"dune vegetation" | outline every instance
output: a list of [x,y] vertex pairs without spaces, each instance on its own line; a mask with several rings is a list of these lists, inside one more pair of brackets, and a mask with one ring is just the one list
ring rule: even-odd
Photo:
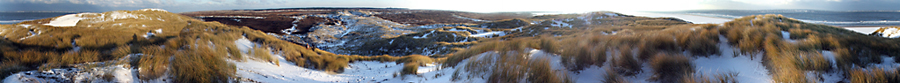
[[[597,12],[578,14],[543,15],[527,18],[519,18],[529,14],[513,14],[508,17],[490,17],[493,15],[463,14],[458,15],[492,20],[491,22],[479,22],[453,17],[457,14],[436,12],[443,17],[455,19],[436,19],[428,21],[406,23],[420,25],[447,22],[464,22],[483,27],[459,26],[435,28],[400,36],[372,40],[353,50],[387,55],[348,55],[338,54],[277,38],[272,34],[244,26],[227,25],[217,22],[208,22],[187,16],[161,11],[136,10],[77,14],[81,19],[73,26],[60,26],[44,25],[61,17],[28,21],[12,25],[0,25],[0,77],[6,77],[17,72],[35,70],[47,70],[57,68],[74,68],[87,69],[100,66],[122,65],[137,70],[139,80],[170,78],[172,82],[200,83],[237,81],[236,66],[232,63],[248,60],[257,60],[282,65],[293,65],[335,74],[344,72],[351,63],[362,61],[392,62],[403,65],[396,75],[416,75],[421,66],[438,65],[442,68],[458,68],[452,75],[451,81],[460,82],[465,79],[483,79],[487,82],[502,82],[575,83],[571,74],[581,74],[583,70],[596,67],[603,68],[604,73],[596,73],[604,82],[613,83],[635,82],[631,78],[641,75],[651,76],[644,80],[656,82],[713,83],[738,82],[739,73],[700,74],[694,59],[712,57],[762,57],[761,62],[774,82],[817,82],[823,80],[822,74],[835,73],[846,78],[836,78],[854,83],[867,82],[900,82],[898,69],[880,68],[871,64],[886,63],[896,63],[900,46],[900,40],[863,34],[833,26],[806,23],[779,15],[766,15],[746,16],[721,24],[696,24],[673,18],[660,18],[638,17],[610,12]],[[416,48],[412,50],[431,50],[436,49],[440,51],[430,55],[419,53],[403,53],[392,49],[425,46],[443,46],[428,48]],[[415,19],[426,19],[428,15],[408,14],[380,15],[397,21],[411,15]],[[500,32],[506,34],[486,37],[470,37],[473,33]],[[891,56],[894,62],[882,61]],[[724,51],[720,49],[734,49],[737,51]],[[281,57],[289,63],[280,62]]]

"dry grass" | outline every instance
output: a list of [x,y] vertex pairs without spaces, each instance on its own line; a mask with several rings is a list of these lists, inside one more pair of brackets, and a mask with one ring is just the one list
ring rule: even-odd
[[662,82],[673,82],[678,81],[683,78],[682,76],[696,72],[695,71],[694,66],[690,59],[682,55],[657,55],[649,62],[650,66],[653,70],[654,75],[652,79]]

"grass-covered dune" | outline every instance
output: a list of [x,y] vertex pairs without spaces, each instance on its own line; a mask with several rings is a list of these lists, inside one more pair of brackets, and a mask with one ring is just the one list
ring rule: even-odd
[[[538,49],[560,56],[560,63],[571,72],[577,72],[588,67],[595,66],[608,68],[603,79],[607,82],[635,82],[623,78],[637,75],[643,73],[651,73],[652,77],[645,79],[651,82],[682,82],[686,83],[707,82],[734,82],[738,81],[735,76],[745,73],[725,73],[708,76],[698,75],[691,58],[697,58],[721,56],[728,57],[748,56],[753,57],[761,56],[763,63],[772,79],[767,82],[786,82],[790,83],[805,82],[821,82],[825,80],[836,80],[846,82],[898,82],[896,78],[898,75],[896,67],[882,68],[873,64],[897,62],[884,62],[882,57],[897,57],[900,46],[898,39],[886,38],[858,33],[838,27],[818,24],[805,23],[798,20],[777,15],[758,15],[742,17],[720,25],[708,24],[668,23],[645,23],[653,21],[620,21],[633,18],[610,18],[601,20],[617,20],[608,25],[565,28],[526,27],[522,30],[527,32],[527,36],[507,35],[505,39],[482,41],[478,44],[448,56],[444,67],[461,67],[471,68],[478,73],[493,73],[487,75],[490,82],[516,82],[520,81],[535,82],[539,80],[531,78],[537,76],[549,76],[557,82],[568,82],[564,79],[574,79],[565,75],[545,74],[528,74],[539,72],[534,70],[546,65],[537,65],[520,61],[540,61],[541,58],[511,58],[517,56],[527,57],[535,54],[528,53],[528,49]],[[499,57],[487,60],[483,57],[470,60],[477,56],[492,56],[487,52],[499,52]],[[736,51],[720,51],[720,45],[727,45]],[[837,75],[843,78],[821,78],[824,74]],[[457,65],[467,59],[468,63]],[[648,65],[649,70],[641,68]],[[493,78],[504,78],[499,81]],[[493,70],[478,70],[484,68]],[[521,34],[514,32],[510,34]],[[528,29],[537,29],[532,31]]]
[[[566,14],[523,17],[516,13],[511,16],[495,17],[491,14],[434,14],[452,20],[430,19],[426,24],[439,23],[447,21],[461,21],[477,23],[450,27],[428,28],[412,33],[359,42],[362,46],[344,49],[377,54],[395,54],[375,56],[342,55],[280,39],[270,30],[210,22],[161,10],[147,9],[131,11],[113,11],[101,13],[83,13],[30,21],[9,25],[0,25],[0,77],[6,77],[19,72],[65,68],[91,69],[96,67],[121,66],[136,70],[138,80],[171,79],[163,82],[196,83],[247,81],[236,75],[237,66],[233,63],[250,60],[256,60],[278,65],[293,65],[338,75],[348,69],[349,64],[360,61],[394,62],[403,65],[394,76],[415,75],[429,80],[430,76],[417,75],[421,66],[437,64],[442,67],[435,70],[448,69],[453,71],[436,74],[433,78],[450,75],[451,79],[430,79],[448,82],[527,82],[550,83],[580,82],[582,75],[599,77],[586,79],[599,79],[607,83],[640,82],[716,83],[723,82],[831,82],[826,80],[834,80],[853,83],[870,82],[900,82],[897,67],[875,65],[899,61],[900,40],[858,33],[834,26],[806,23],[779,15],[764,15],[748,16],[721,24],[696,24],[673,18],[655,18],[631,16],[612,12],[595,12],[579,14]],[[742,71],[706,73],[701,64],[694,61],[710,59],[716,57],[744,57],[764,66],[759,75]],[[410,19],[426,19],[428,15],[415,14],[410,18],[404,13],[388,13],[377,17],[409,24],[423,24]],[[456,16],[480,19],[489,19],[491,22],[473,22]],[[438,51],[428,55],[411,51],[433,50]],[[747,75],[768,79],[744,80]],[[96,78],[109,79],[114,77],[103,75]],[[408,50],[396,50],[411,47],[421,47]],[[293,11],[288,13],[302,13],[306,11]],[[208,12],[186,14],[213,14]],[[282,63],[278,60],[284,60],[289,63]]]
[[[279,55],[299,66],[330,72],[341,72],[348,63],[353,61],[370,60],[386,61],[403,60],[407,62],[419,62],[420,59],[403,59],[406,57],[382,56],[361,56],[339,55],[281,40],[260,31],[245,27],[230,26],[215,22],[206,22],[189,17],[160,10],[145,9],[132,11],[113,11],[101,13],[84,13],[24,22],[12,25],[0,25],[0,69],[0,77],[6,77],[11,74],[21,71],[34,70],[44,70],[58,68],[74,68],[89,69],[93,67],[116,65],[122,65],[139,70],[138,78],[143,79],[171,78],[171,82],[198,82],[202,83],[215,82],[227,82],[234,81],[235,67],[227,61],[241,61],[250,58],[272,62],[277,62],[274,55]],[[66,19],[76,19],[74,24],[63,24],[73,26],[47,25],[66,21]],[[240,40],[250,41],[251,49],[242,49],[237,45],[249,45],[245,43],[236,42]]]

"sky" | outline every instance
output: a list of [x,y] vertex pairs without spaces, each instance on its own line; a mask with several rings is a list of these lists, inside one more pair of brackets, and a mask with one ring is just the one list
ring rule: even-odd
[[453,10],[479,12],[500,12],[523,11],[547,11],[570,12],[597,11],[670,11],[724,9],[737,10],[793,9],[829,10],[834,11],[861,10],[900,10],[900,0],[0,0],[0,11],[70,11],[97,12],[117,10],[132,10],[148,8],[156,8],[163,9],[173,12],[182,12],[212,10],[249,9],[284,8],[311,7],[373,7],[384,8],[388,7],[395,8],[426,9]]

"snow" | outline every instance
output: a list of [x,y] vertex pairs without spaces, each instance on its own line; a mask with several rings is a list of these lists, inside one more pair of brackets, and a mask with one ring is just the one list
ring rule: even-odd
[[58,17],[49,22],[49,23],[43,25],[47,25],[57,27],[71,27],[76,25],[80,20],[85,19],[80,16],[84,13],[80,13],[82,14],[70,14]]
[[553,24],[551,24],[551,26],[558,27],[567,27],[572,28],[573,26],[565,22],[563,22],[559,20],[552,20]]
[[427,33],[422,36],[415,36],[412,38],[416,39],[427,38],[429,37],[426,37],[432,33],[434,33],[434,30],[430,31],[432,32]]
[[[440,69],[440,65],[429,64],[428,66],[420,67],[418,71],[419,75],[394,76],[396,73],[397,75],[404,65],[391,62],[367,61],[359,61],[351,63],[346,68],[343,73],[335,74],[317,70],[309,69],[297,66],[281,57],[281,55],[273,55],[282,63],[288,63],[286,64],[276,65],[271,63],[252,60],[247,60],[243,62],[231,61],[236,66],[238,70],[236,73],[238,77],[243,78],[239,81],[246,82],[279,83],[312,83],[335,82],[369,83],[380,82],[393,83],[404,82],[435,83],[445,83],[450,81],[448,73],[455,71],[453,68],[447,69]],[[436,76],[439,74],[443,74],[440,76]]]
[[794,43],[796,42],[796,40],[790,39],[790,33],[785,31],[781,31],[782,36],[784,40],[789,42]]
[[241,37],[243,38],[234,41],[235,44],[240,51],[241,49],[241,52],[246,53],[250,53],[250,49],[253,49],[251,48],[255,47],[253,43],[246,38],[245,37]]
[[18,25],[25,28],[28,28],[33,25],[27,24],[20,24],[22,25]]
[[[162,76],[160,78],[147,80],[137,80],[139,75],[136,75],[139,70],[137,69],[132,69],[125,65],[128,64],[113,64],[110,62],[96,62],[92,63],[84,64],[81,65],[95,64],[100,65],[109,64],[113,65],[105,66],[95,67],[87,69],[75,68],[62,68],[52,69],[41,71],[37,70],[25,71],[14,73],[3,80],[0,82],[5,83],[34,83],[38,82],[43,83],[50,83],[73,82],[80,82],[103,83],[139,83],[143,82],[156,83],[170,82],[172,80],[166,80],[170,77],[167,72]],[[111,80],[106,80],[97,76],[110,75],[112,76]],[[129,54],[128,57],[132,56],[141,55],[143,54]],[[118,60],[123,60],[127,58],[122,58]]]
[[155,33],[162,33],[162,29],[157,29],[153,31],[157,32]]
[[899,30],[896,28],[887,28],[882,31],[884,32],[881,32],[881,36],[883,37],[890,38],[900,38],[900,30]]
[[495,35],[499,35],[500,36],[506,35],[507,34],[502,31],[491,31],[493,32],[489,32],[474,34],[470,35],[470,37],[490,37]]
[[144,36],[143,34],[142,37],[147,38],[151,37],[149,36],[154,36],[155,34],[151,32],[147,32]]
[[456,31],[463,32],[468,31],[464,29],[450,28],[452,29],[446,30],[449,31]]
[[141,15],[137,15],[122,11],[112,11],[114,12],[109,12],[108,17],[106,17],[106,19],[110,19],[114,20],[119,19],[124,19],[135,18],[139,18],[137,17]]
[[391,43],[395,40],[392,40],[388,43],[391,44],[393,44]]
[[893,57],[889,56],[881,56],[882,58],[882,62],[880,63],[874,64],[870,64],[871,66],[881,68],[889,69],[893,69],[899,67],[900,67],[900,63],[897,63],[895,62]]
[[738,74],[735,78],[742,83],[756,83],[773,82],[772,78],[768,75],[768,71],[762,63],[762,57],[761,53],[756,53],[752,55],[736,54],[734,53],[740,53],[740,51],[728,44],[726,38],[720,35],[719,37],[721,42],[717,45],[722,55],[717,56],[703,57],[697,57],[691,62],[695,64],[696,73],[705,74],[711,76],[717,74],[733,72]]

